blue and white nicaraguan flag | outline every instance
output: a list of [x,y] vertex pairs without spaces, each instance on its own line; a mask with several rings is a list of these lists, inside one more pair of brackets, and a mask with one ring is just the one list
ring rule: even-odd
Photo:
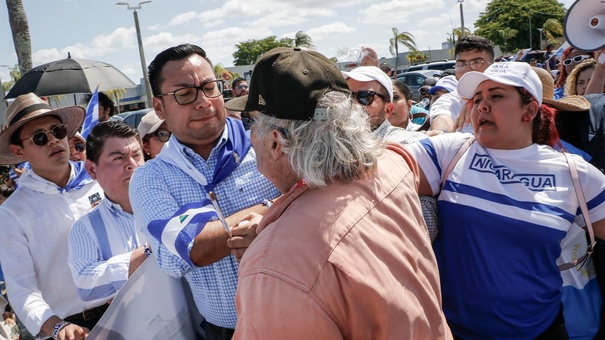
[[98,112],[99,108],[98,95],[98,86],[97,86],[87,106],[85,119],[83,123],[81,136],[82,135],[85,140],[93,128],[98,122],[99,118]]
[[162,244],[172,253],[180,257],[190,265],[193,266],[188,251],[188,246],[193,240],[202,230],[209,221],[218,220],[218,216],[210,200],[204,199],[204,201],[187,204],[180,208],[171,218],[163,220],[156,220],[149,223],[148,230],[150,234]]

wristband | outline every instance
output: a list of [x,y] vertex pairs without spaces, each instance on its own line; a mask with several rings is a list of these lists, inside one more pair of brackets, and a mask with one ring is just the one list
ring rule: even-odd
[[58,337],[59,332],[64,328],[70,324],[71,323],[64,320],[62,320],[54,326],[52,334],[52,338],[56,340]]
[[144,246],[144,252],[146,256],[147,257],[151,256],[152,252],[152,251],[149,247],[148,243],[145,243]]

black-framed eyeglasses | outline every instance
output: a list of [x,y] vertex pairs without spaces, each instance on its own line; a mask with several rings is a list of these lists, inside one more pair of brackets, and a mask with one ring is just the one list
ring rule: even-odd
[[150,139],[152,137],[156,137],[159,141],[164,143],[168,141],[171,136],[171,132],[166,130],[160,129],[151,134],[147,134],[144,139],[146,141]]
[[51,127],[50,131],[40,131],[36,132],[33,136],[29,138],[21,139],[20,141],[28,140],[31,139],[34,144],[39,147],[43,147],[43,146],[47,145],[48,141],[49,141],[48,137],[48,133],[50,133],[57,139],[62,139],[66,137],[67,133],[67,126],[63,124],[59,124]]
[[69,145],[71,146],[75,147],[74,148],[77,152],[81,152],[85,151],[85,143],[83,142],[76,142],[76,143]]
[[579,63],[582,61],[592,57],[589,55],[578,55],[571,58],[570,58],[563,60],[563,65],[565,66],[569,66],[573,64],[574,63]]
[[223,80],[214,80],[205,83],[199,86],[184,87],[168,93],[158,95],[155,97],[161,97],[170,95],[174,96],[176,102],[180,105],[185,105],[190,104],[194,102],[198,99],[198,92],[202,91],[204,95],[208,98],[215,98],[221,96],[223,93],[224,85]]
[[240,85],[236,87],[236,89],[241,90],[246,90],[250,87],[247,85]]
[[478,58],[472,60],[468,62],[462,61],[456,61],[455,66],[456,67],[454,67],[456,71],[461,71],[465,69],[467,68],[465,67],[470,67],[471,70],[475,71],[481,68],[482,64],[483,64],[488,62],[480,58]]
[[364,90],[362,91],[352,92],[352,95],[355,100],[360,104],[364,106],[368,106],[372,104],[375,98],[375,96],[377,96],[386,102],[389,102],[389,99],[388,99],[383,95],[377,92],[370,90]]

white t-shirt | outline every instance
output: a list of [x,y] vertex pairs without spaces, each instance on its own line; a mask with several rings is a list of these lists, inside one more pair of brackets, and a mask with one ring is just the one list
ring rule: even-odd
[[[570,173],[564,155],[547,146],[534,144],[519,150],[499,150],[484,148],[476,140],[459,160],[447,178],[443,178],[445,170],[462,144],[469,138],[469,134],[451,133],[425,139],[407,146],[417,160],[435,194],[439,193],[442,181],[446,183],[439,196],[439,233],[433,246],[439,264],[443,297],[443,308],[452,331],[463,338],[483,338],[487,336],[505,338],[523,335],[533,338],[542,333],[552,322],[560,310],[562,280],[556,261],[561,252],[560,243],[575,222],[582,227],[585,223],[581,217]],[[579,177],[588,206],[591,222],[605,218],[605,175],[578,156],[572,156],[578,169]]]
[[[430,112],[429,116],[432,124],[434,118],[440,115],[449,115],[452,119],[455,122],[465,103],[465,102],[460,96],[457,91],[452,91],[452,92],[445,94],[440,97],[432,104],[430,108]],[[469,133],[474,133],[470,122],[468,125],[464,126],[462,132]]]

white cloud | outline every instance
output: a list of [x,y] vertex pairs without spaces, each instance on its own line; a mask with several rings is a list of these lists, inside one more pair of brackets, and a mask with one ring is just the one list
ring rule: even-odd
[[197,16],[195,12],[194,11],[190,11],[176,16],[171,19],[168,24],[170,26],[176,26],[188,24],[190,21],[194,20]]
[[313,28],[305,31],[314,41],[319,41],[327,37],[334,38],[338,38],[339,35],[344,34],[355,32],[357,29],[340,22],[335,22],[333,23]]

